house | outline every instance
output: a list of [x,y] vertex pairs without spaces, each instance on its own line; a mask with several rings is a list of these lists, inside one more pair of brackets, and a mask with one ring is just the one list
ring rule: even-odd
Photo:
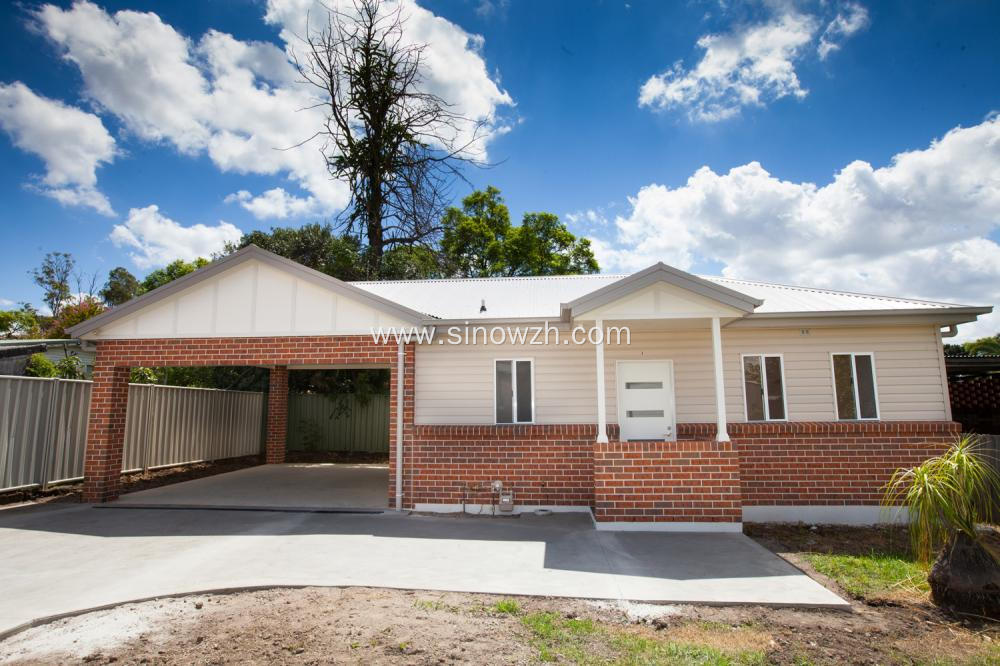
[[97,346],[86,462],[85,500],[108,501],[117,496],[130,366],[250,365],[270,367],[266,459],[273,464],[285,460],[288,371],[310,368],[387,368],[391,373],[389,505],[405,509],[447,511],[490,499],[469,490],[497,479],[514,490],[517,509],[592,510],[599,527],[613,529],[737,530],[743,520],[767,520],[860,523],[879,521],[881,489],[894,469],[915,464],[942,449],[960,430],[951,419],[941,336],[993,309],[700,276],[658,264],[632,275],[462,279],[346,283],[251,246],[73,328],[70,333]]
[[32,354],[40,353],[53,363],[58,363],[68,357],[74,356],[78,357],[85,377],[89,377],[93,369],[95,354],[92,349],[84,349],[80,341],[75,339],[10,339],[0,341],[0,367],[0,374],[22,375],[26,366]]

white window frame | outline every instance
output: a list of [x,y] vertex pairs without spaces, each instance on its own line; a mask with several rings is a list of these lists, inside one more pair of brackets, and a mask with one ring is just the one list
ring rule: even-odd
[[[493,417],[495,425],[513,425],[534,424],[537,417],[535,409],[535,366],[533,357],[503,357],[492,359],[491,371],[493,386]],[[502,423],[497,421],[497,403],[498,405],[496,366],[497,362],[508,362],[512,362],[512,421]],[[531,407],[532,419],[528,421],[517,421],[517,392],[516,363],[525,361],[530,363],[531,371]]]
[[[761,353],[741,353],[740,358],[741,390],[744,413],[744,421],[750,423],[777,422],[789,422],[789,407],[787,399],[787,389],[784,358],[782,353]],[[761,358],[761,379],[765,394],[763,402],[765,417],[763,421],[757,419],[751,420],[748,413],[747,404],[745,366],[746,357],[756,357]],[[781,366],[781,380],[782,398],[785,414],[784,418],[770,418],[769,402],[767,394],[767,371],[763,358],[774,357],[779,358]]]
[[[830,362],[833,405],[834,413],[838,421],[879,421],[881,415],[877,376],[876,358],[874,352],[830,351]],[[850,419],[840,417],[837,396],[837,389],[835,372],[834,357],[840,355],[847,355],[851,357],[852,384],[856,418]],[[856,375],[855,356],[869,356],[871,360],[872,374],[872,379],[875,401],[876,417],[861,417],[860,412],[860,405]]]

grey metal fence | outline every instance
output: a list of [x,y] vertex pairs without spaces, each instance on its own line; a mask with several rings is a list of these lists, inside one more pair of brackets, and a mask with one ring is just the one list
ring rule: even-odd
[[[261,451],[263,440],[261,425],[265,407],[265,397],[262,393],[130,384],[127,415],[123,471],[256,454]],[[86,381],[0,376],[0,491],[56,484],[82,478],[88,414],[92,382]]]
[[288,449],[296,451],[338,451],[389,452],[389,397],[384,395],[372,395],[364,405],[352,396],[344,396],[346,409],[338,410],[328,396],[312,394],[290,394],[288,406]]

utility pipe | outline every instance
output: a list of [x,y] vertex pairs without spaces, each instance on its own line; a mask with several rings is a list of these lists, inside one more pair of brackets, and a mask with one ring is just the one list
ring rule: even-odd
[[957,325],[952,324],[945,330],[940,331],[941,338],[951,338],[956,336],[958,332]]
[[395,477],[396,486],[395,507],[396,511],[402,511],[403,506],[403,426],[404,420],[403,415],[404,367],[405,357],[404,344],[400,339],[397,350],[397,370],[396,409],[396,473]]

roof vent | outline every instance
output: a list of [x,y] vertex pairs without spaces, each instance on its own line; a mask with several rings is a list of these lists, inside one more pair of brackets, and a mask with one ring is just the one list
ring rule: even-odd
[[481,305],[479,311],[481,313],[487,312],[487,308],[485,303],[485,299],[481,299]]

